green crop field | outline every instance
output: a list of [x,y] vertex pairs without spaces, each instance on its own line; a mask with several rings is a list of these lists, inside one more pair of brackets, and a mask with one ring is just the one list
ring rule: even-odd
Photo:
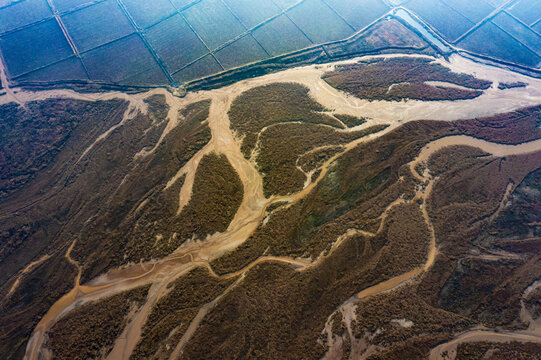
[[135,31],[127,18],[123,15],[122,11],[115,0],[109,0],[90,7],[87,7],[68,14],[62,17],[64,23],[79,51],[83,52],[128,35]]

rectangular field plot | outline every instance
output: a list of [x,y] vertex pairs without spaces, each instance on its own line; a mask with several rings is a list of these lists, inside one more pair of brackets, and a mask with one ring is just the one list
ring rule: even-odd
[[503,60],[532,67],[536,67],[539,63],[541,58],[490,22],[487,22],[482,26],[458,43],[459,46],[467,50],[484,55],[499,58]]
[[365,27],[389,11],[389,7],[380,0],[366,0],[362,1],[356,0],[326,0],[327,4],[336,10],[347,22],[358,30]]
[[253,31],[253,35],[259,42],[269,53],[272,56],[283,54],[298,50],[309,46],[312,44],[308,38],[292,23],[287,16],[282,15],[277,18],[257,29]]
[[25,0],[0,8],[0,34],[35,22],[53,15],[48,5],[46,0]]
[[527,46],[530,50],[535,51],[537,55],[541,56],[541,37],[529,28],[518,21],[511,16],[504,12],[500,12],[496,17],[491,20],[492,22],[500,27],[511,35],[517,39],[523,44]]
[[207,45],[213,50],[228,41],[243,33],[245,29],[241,24],[220,0],[205,0],[187,9],[184,14],[187,20]]
[[176,10],[169,0],[150,0],[152,1],[144,0],[145,1],[137,0],[122,0],[136,24],[141,28],[146,28],[173,14]]
[[300,2],[300,0],[274,0],[274,4],[275,3],[280,7],[283,9],[286,9],[294,5],[295,4]]
[[157,66],[156,66],[130,76],[120,81],[119,80],[119,84],[128,85],[137,85],[141,86],[150,85],[167,85],[171,84],[161,69]]
[[107,1],[75,11],[63,16],[62,19],[73,41],[80,52],[84,52],[101,45],[133,33],[135,30],[116,2],[115,0],[107,0]]
[[86,73],[79,59],[74,56],[67,59],[41,69],[22,76],[17,79],[18,82],[37,82],[58,81],[81,80],[88,80]]
[[172,75],[175,81],[182,83],[186,82],[204,77],[223,71],[220,66],[213,57],[209,54],[196,62],[178,72]]
[[445,4],[457,11],[462,15],[470,20],[474,23],[477,23],[483,19],[491,13],[495,8],[491,5],[487,3],[483,0],[442,0]]
[[281,12],[280,8],[270,1],[239,0],[224,0],[234,13],[247,28],[251,28],[260,23],[276,15]]
[[432,26],[448,41],[452,42],[468,31],[475,24],[463,16],[438,0],[428,2],[424,0],[412,0],[406,4],[406,6]]
[[178,70],[184,66],[207,53],[207,49],[201,41],[191,29],[181,15],[175,15],[146,30],[145,33],[147,39],[167,67],[172,72]]
[[216,52],[215,55],[225,69],[229,69],[267,58],[268,56],[260,45],[256,42],[252,36],[248,35],[239,39]]
[[539,34],[541,34],[541,21],[532,26],[533,31],[534,30]]
[[183,10],[188,7],[189,7],[198,2],[200,0],[171,0],[172,4],[179,10]]
[[351,35],[355,30],[350,28],[336,13],[320,0],[307,0],[292,9],[288,13],[291,18],[314,43],[321,43],[343,39]]
[[54,18],[49,20],[0,37],[0,45],[6,64],[11,76],[15,77],[61,60],[73,55],[73,53],[58,24]]
[[93,0],[52,0],[52,2],[55,8],[58,12],[66,12],[66,11],[74,9],[93,2]]
[[92,50],[82,55],[83,61],[87,68],[91,79],[109,82],[119,82],[124,79],[158,66],[148,49],[136,33],[127,37]]
[[538,20],[541,15],[541,2],[538,0],[521,0],[515,3],[510,7],[508,9],[509,12],[523,21],[529,25],[533,23]]

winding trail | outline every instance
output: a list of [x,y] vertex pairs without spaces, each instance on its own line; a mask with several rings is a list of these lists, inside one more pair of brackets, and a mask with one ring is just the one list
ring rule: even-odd
[[[91,150],[97,143],[107,140],[109,134],[127,121],[132,121],[138,113],[146,113],[147,107],[144,100],[156,94],[164,95],[169,106],[168,123],[157,144],[151,150],[142,150],[136,157],[149,156],[165,137],[179,122],[178,111],[191,103],[207,99],[211,100],[208,122],[212,135],[211,141],[190,160],[169,182],[170,187],[180,176],[187,176],[180,192],[179,212],[190,199],[196,170],[200,159],[211,151],[225,154],[243,183],[244,198],[227,231],[213,235],[202,242],[186,242],[172,254],[162,259],[140,264],[133,264],[109,271],[83,285],[79,284],[80,272],[72,290],[55,303],[37,325],[27,346],[25,359],[37,360],[42,352],[47,331],[65,314],[80,304],[93,301],[148,284],[152,284],[146,302],[130,321],[123,332],[124,341],[118,338],[108,359],[128,359],[139,340],[142,328],[153,306],[166,292],[168,284],[197,266],[204,266],[210,269],[210,262],[242,244],[255,230],[264,218],[266,206],[279,201],[295,202],[306,196],[326,174],[329,166],[335,159],[363,142],[372,141],[406,122],[423,119],[446,120],[491,115],[541,103],[541,80],[530,78],[501,69],[484,66],[454,55],[448,63],[441,59],[434,59],[445,66],[468,73],[482,71],[483,78],[497,82],[511,78],[529,83],[527,87],[500,91],[495,86],[476,99],[462,101],[404,102],[368,101],[355,98],[331,87],[320,77],[336,65],[375,57],[367,57],[323,65],[305,66],[242,81],[220,89],[190,93],[183,98],[175,97],[164,89],[156,89],[140,94],[128,94],[117,92],[90,94],[80,94],[71,90],[55,90],[35,92],[18,89],[16,99],[22,106],[28,102],[56,98],[65,98],[89,101],[123,99],[129,102],[129,107],[121,122],[99,136],[82,156],[90,156]],[[334,156],[325,163],[319,176],[297,194],[264,198],[262,177],[253,161],[247,160],[240,151],[240,143],[231,130],[227,112],[235,98],[249,89],[277,82],[294,82],[308,87],[313,98],[333,113],[372,118],[364,124],[351,130],[382,124],[390,125],[385,130],[354,141],[346,145],[343,152]],[[415,279],[431,267],[437,252],[433,231],[427,262],[423,267],[361,292],[357,297],[362,298],[393,289],[408,280]],[[317,265],[318,261],[263,256],[238,272],[224,276],[241,276],[254,266],[265,261],[281,261],[295,266],[299,271]],[[417,174],[427,184],[418,195],[423,201],[423,213],[430,229],[430,220],[426,211],[426,202],[434,180]],[[496,144],[479,144],[487,148],[507,154],[508,149],[502,149]],[[9,92],[0,97],[0,105],[14,101]],[[451,140],[459,144],[475,142],[475,139],[466,137]],[[333,248],[341,244],[339,238]],[[437,150],[426,150],[423,155]],[[526,151],[521,146],[518,151]]]

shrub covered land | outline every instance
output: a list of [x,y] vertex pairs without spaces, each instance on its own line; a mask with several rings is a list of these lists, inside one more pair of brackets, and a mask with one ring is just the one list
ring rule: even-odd
[[[362,99],[375,100],[398,100],[407,99],[430,100],[458,100],[475,98],[482,94],[482,90],[490,87],[491,82],[478,79],[470,75],[455,73],[441,65],[424,58],[389,58],[338,66],[335,70],[324,75],[323,79],[333,87],[352,94]],[[427,84],[430,81],[446,82],[468,88],[466,89]]]
[[366,129],[353,132],[346,132],[338,131],[332,127],[312,124],[296,123],[287,123],[269,127],[259,135],[259,151],[256,158],[259,170],[263,175],[265,196],[276,195],[284,195],[302,190],[307,176],[297,168],[297,160],[305,153],[319,146],[344,144],[372,133],[385,129],[387,125],[374,126]]
[[178,342],[202,306],[210,302],[223,293],[236,279],[220,280],[210,276],[207,269],[198,268],[181,277],[172,284],[168,294],[159,300],[149,316],[143,328],[142,339],[138,344],[132,355],[132,359],[164,358],[168,358]]
[[457,359],[472,360],[487,358],[494,360],[517,359],[534,359],[538,358],[541,351],[541,345],[533,343],[522,343],[518,342],[502,343],[478,342],[473,343],[463,343],[458,345],[457,352]]
[[331,116],[324,113],[325,108],[308,96],[308,89],[299,84],[285,83],[279,83],[255,88],[248,91],[236,98],[231,107],[229,114],[232,129],[236,132],[238,137],[243,138],[242,150],[246,157],[250,156],[256,145],[259,133],[266,127],[276,123],[293,122],[300,122],[316,124],[325,124],[337,128],[342,128],[341,123]]
[[49,332],[49,338],[47,345],[53,351],[55,359],[63,359],[67,360],[99,358],[106,356],[112,349],[115,340],[123,330],[128,321],[129,313],[139,307],[144,301],[150,286],[147,286],[118,294],[102,300],[81,305],[56,323]]
[[[275,204],[269,216],[241,246],[210,264],[220,275],[240,269],[262,255],[309,257],[318,264],[301,272],[279,263],[262,263],[250,270],[208,313],[183,352],[187,358],[321,358],[327,348],[320,337],[328,317],[359,291],[419,266],[425,261],[430,231],[414,198],[420,184],[411,174],[408,164],[426,143],[446,135],[467,134],[491,141],[512,144],[540,138],[538,106],[493,117],[453,122],[413,121],[379,137],[378,141],[361,143],[333,161],[325,175],[309,194],[298,202]],[[135,156],[154,147],[165,127],[167,110],[163,97],[150,98],[148,115],[137,115],[81,156],[95,138],[115,124],[99,111],[88,117],[89,128],[78,125],[46,168],[0,202],[0,351],[8,358],[21,358],[33,328],[53,302],[72,287],[76,269],[63,257],[68,245],[77,239],[72,255],[83,267],[83,283],[115,266],[168,254],[187,238],[226,229],[243,196],[239,177],[223,155],[207,154],[199,165],[190,202],[177,217],[180,190],[186,180],[182,177],[165,188],[187,161],[209,142],[211,135],[207,122],[209,102],[196,103],[182,111],[182,120],[149,156]],[[426,166],[437,177],[427,210],[436,233],[439,254],[432,268],[414,285],[380,298],[382,306],[374,313],[369,298],[358,305],[354,329],[357,340],[381,326],[386,330],[372,339],[386,348],[379,358],[414,358],[455,333],[475,324],[508,328],[524,327],[519,316],[521,295],[541,271],[541,244],[539,240],[539,195],[541,159],[540,153],[498,159],[466,147],[456,147],[434,157]],[[230,115],[238,136],[255,137],[245,153],[248,157],[265,136],[261,129],[299,128],[307,136],[342,136],[340,123],[308,98],[306,89],[288,83],[252,90],[249,95],[266,102],[260,93],[283,94],[262,105],[254,99],[254,116],[246,104],[236,102]],[[230,283],[211,278],[206,270],[198,270],[178,280],[155,309],[144,329],[145,335],[160,340],[165,347],[155,347],[143,339],[137,349],[139,356],[168,353],[167,345],[175,342],[195,315],[197,307],[216,298]],[[21,278],[18,289],[7,295],[22,267],[46,254],[52,256]],[[510,205],[497,210],[510,183]],[[410,320],[414,325],[398,329],[395,318]],[[332,244],[351,229],[362,231],[342,239],[339,247]],[[526,305],[531,310],[537,306],[534,292]],[[72,343],[93,354],[92,344]],[[101,344],[102,333],[92,332],[96,343]],[[117,325],[117,314],[101,311],[99,316],[114,316]],[[405,202],[384,211],[399,198]],[[92,111],[105,104],[93,103],[87,111]],[[266,151],[261,145],[256,158]],[[344,331],[337,323],[334,331]]]

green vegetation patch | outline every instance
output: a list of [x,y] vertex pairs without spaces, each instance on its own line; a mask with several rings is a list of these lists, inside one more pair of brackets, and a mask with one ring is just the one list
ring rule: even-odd
[[337,118],[349,128],[359,126],[363,124],[367,121],[367,119],[363,117],[359,117],[343,114],[335,114],[334,116]]
[[531,343],[525,343],[513,341],[508,343],[475,342],[471,343],[468,342],[459,344],[457,348],[457,359],[470,360],[474,360],[486,358],[493,360],[518,359],[537,359],[541,353],[541,344]]
[[[42,170],[51,165],[80,124],[87,128],[89,121],[96,122],[95,127],[99,121],[96,117],[97,113],[102,112],[110,115],[112,121],[119,121],[126,104],[121,101],[115,101],[91,103],[79,101],[52,99],[44,101],[29,103],[26,109],[12,103],[0,106],[0,166],[0,199],[19,189],[31,180]],[[105,125],[107,121],[103,120],[101,125]]]
[[346,132],[338,131],[331,127],[311,124],[295,123],[288,123],[269,127],[259,136],[259,152],[256,159],[259,169],[263,174],[265,196],[276,195],[284,195],[302,190],[306,177],[304,173],[297,168],[297,161],[300,156],[308,151],[319,146],[344,144],[372,133],[380,131],[387,126],[375,126],[364,130],[353,132]]
[[102,300],[81,305],[70,312],[53,326],[48,334],[49,338],[47,346],[53,353],[55,359],[64,359],[69,360],[99,358],[106,356],[112,349],[114,342],[122,332],[127,323],[130,311],[137,308],[145,301],[150,285],[118,294]]
[[242,201],[244,193],[243,185],[238,175],[229,162],[226,155],[212,153],[204,156],[200,163],[195,176],[191,199],[179,216],[183,224],[178,230],[182,234],[190,235],[195,234],[197,238],[202,239],[208,235],[217,232],[221,232],[225,231],[232,220]]
[[332,117],[322,112],[326,109],[308,96],[308,89],[302,85],[290,83],[277,83],[255,88],[247,91],[235,99],[229,112],[232,129],[237,132],[238,137],[243,137],[242,150],[245,156],[249,157],[257,142],[258,133],[264,128],[275,123],[286,122],[302,122],[318,124],[325,124],[339,128],[343,126]]
[[207,269],[197,268],[170,284],[172,288],[167,295],[160,299],[151,312],[142,330],[142,339],[137,345],[130,359],[147,359],[155,357],[159,358],[168,358],[178,342],[201,307],[210,302],[223,293],[236,279],[221,280],[211,276]]
[[[476,98],[482,94],[480,90],[490,88],[491,82],[478,79],[470,75],[454,73],[449,69],[426,58],[392,58],[390,59],[381,59],[363,63],[351,64],[338,66],[335,70],[324,75],[323,79],[332,86],[338,89],[354,95],[360,98],[371,100],[398,100],[407,99],[430,100],[455,100]],[[434,86],[425,83],[429,81],[445,82],[470,88],[466,89],[451,87]]]
[[297,164],[303,171],[308,172],[312,171],[320,167],[327,161],[335,155],[343,151],[345,147],[341,146],[330,146],[314,150],[304,154],[298,158]]

